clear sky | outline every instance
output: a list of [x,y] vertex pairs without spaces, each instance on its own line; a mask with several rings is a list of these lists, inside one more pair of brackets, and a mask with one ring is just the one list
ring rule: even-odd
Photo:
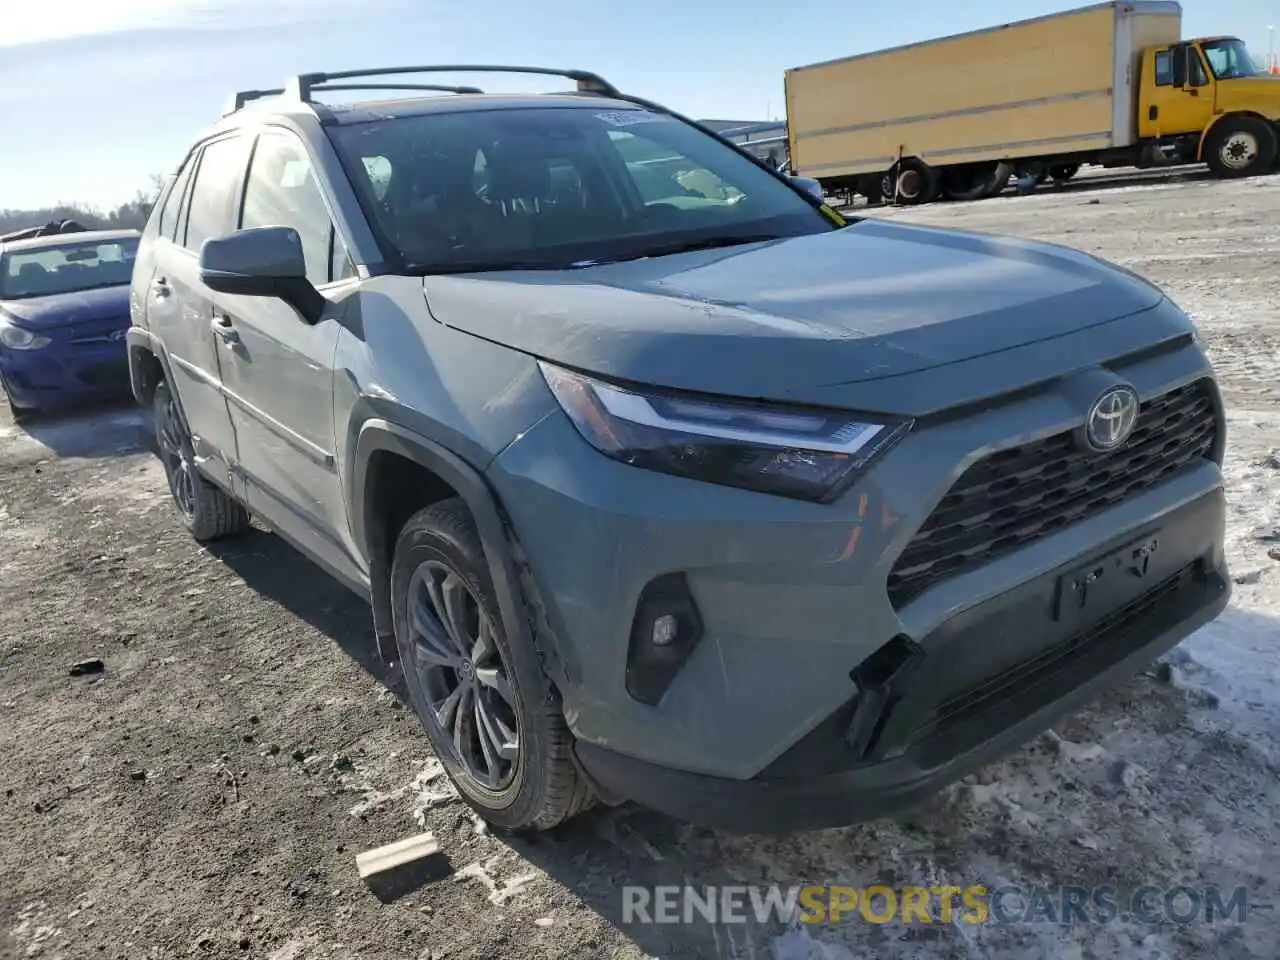
[[[105,208],[130,199],[152,172],[169,172],[195,133],[215,119],[229,93],[238,88],[279,86],[290,73],[393,64],[477,62],[572,66],[595,70],[621,87],[697,117],[755,120],[783,116],[782,79],[785,68],[1085,5],[1086,0],[926,0],[868,3],[857,0],[813,0],[784,3],[754,0],[308,0],[5,0],[0,23],[0,208],[33,207],[60,201],[85,201]],[[1280,0],[1183,0],[1185,34],[1235,33],[1266,57],[1269,24],[1280,24]],[[524,89],[553,89],[535,78]],[[471,80],[490,90],[494,77]]]

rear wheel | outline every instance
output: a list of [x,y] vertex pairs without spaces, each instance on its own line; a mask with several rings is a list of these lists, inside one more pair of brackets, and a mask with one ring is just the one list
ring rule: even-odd
[[948,198],[957,201],[967,201],[983,199],[992,195],[1008,181],[1008,168],[1003,164],[992,162],[988,163],[970,165],[946,171],[941,178],[941,193]]
[[1204,149],[1204,160],[1215,175],[1224,178],[1235,178],[1260,174],[1271,168],[1277,157],[1277,137],[1274,128],[1266,122],[1252,117],[1229,117],[1217,123],[1210,135]]
[[204,477],[196,467],[192,440],[176,399],[167,384],[162,381],[156,388],[153,400],[153,415],[157,446],[173,500],[186,527],[197,541],[211,541],[234,535],[247,529],[250,524],[249,515],[242,505]]
[[936,198],[939,186],[937,172],[921,161],[914,159],[905,159],[896,166],[896,185],[895,196],[898,203],[906,205],[917,205],[930,202]]
[[571,759],[572,739],[561,710],[558,695],[542,670],[536,651],[506,637],[480,540],[466,504],[455,498],[426,507],[410,518],[397,539],[391,571],[393,622],[398,652],[413,705],[446,772],[466,802],[493,825],[510,829],[548,829],[588,809],[596,799]]

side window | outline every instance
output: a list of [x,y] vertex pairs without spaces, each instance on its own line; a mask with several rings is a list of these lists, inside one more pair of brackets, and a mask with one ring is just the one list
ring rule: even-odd
[[176,227],[186,191],[196,162],[196,154],[193,153],[186,161],[176,176],[161,211],[158,226],[158,234],[171,240],[175,238]]
[[316,285],[352,275],[349,259],[333,225],[316,180],[309,157],[300,142],[290,134],[268,132],[260,135],[253,156],[246,188],[240,226],[244,228],[264,226],[287,226],[296,229],[301,239],[309,278]]
[[238,193],[244,169],[244,139],[238,136],[214,141],[205,146],[196,173],[190,200],[183,247],[198,252],[204,240],[231,232],[233,228],[232,200]]
[[1170,51],[1166,50],[1155,53],[1155,85],[1160,86],[1170,86],[1173,80],[1172,55]]

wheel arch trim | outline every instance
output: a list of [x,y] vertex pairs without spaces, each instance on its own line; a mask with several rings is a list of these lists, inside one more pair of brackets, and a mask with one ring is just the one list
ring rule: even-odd
[[161,340],[150,331],[144,328],[133,326],[126,331],[126,344],[131,390],[136,402],[144,407],[150,403],[157,383],[150,382],[146,369],[144,356],[148,355],[156,360],[161,368],[164,380],[172,384],[173,380],[170,362]]
[[[1275,129],[1276,121],[1256,112],[1247,110],[1241,110],[1221,114],[1214,116],[1202,131],[1197,145],[1196,160],[1202,162],[1204,157],[1204,149],[1213,133],[1222,122],[1244,117],[1260,121]],[[1277,140],[1280,140],[1280,132],[1277,132]]]
[[528,614],[528,605],[511,542],[514,536],[488,484],[475,468],[440,444],[399,425],[374,416],[359,426],[351,470],[350,511],[353,539],[365,555],[370,575],[370,594],[379,648],[385,658],[396,659],[391,613],[390,566],[373,521],[377,507],[368,492],[369,466],[375,453],[388,452],[404,458],[432,472],[456,491],[471,512],[486,560],[508,642],[525,643],[538,654],[550,678],[562,689],[567,679],[555,638],[534,634]]

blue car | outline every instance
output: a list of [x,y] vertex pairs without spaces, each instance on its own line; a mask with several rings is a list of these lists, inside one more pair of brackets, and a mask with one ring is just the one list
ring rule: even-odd
[[65,233],[0,243],[0,384],[17,420],[36,412],[68,406],[87,397],[126,391],[129,383],[125,334],[130,324],[129,287],[140,235],[135,229]]

